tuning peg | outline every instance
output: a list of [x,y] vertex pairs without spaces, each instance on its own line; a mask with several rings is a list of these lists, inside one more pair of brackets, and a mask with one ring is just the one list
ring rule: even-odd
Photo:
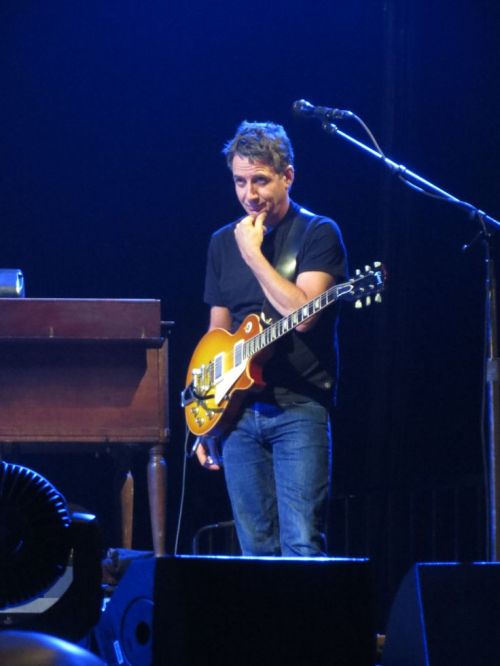
[[360,299],[359,299],[355,301],[354,307],[357,309],[361,309],[363,306],[362,300]]
[[358,276],[362,275],[361,274],[361,270],[360,269],[356,269],[355,271],[355,275]]
[[365,300],[365,304],[368,308],[371,304],[371,296],[367,295],[369,296],[366,296]]
[[372,270],[370,265],[365,265],[365,267],[364,268],[366,273],[372,272],[370,271]]
[[376,303],[381,303],[382,301],[382,295],[379,293],[377,293],[374,299]]
[[379,261],[375,261],[373,265],[374,265],[375,268],[380,268],[382,265],[383,264]]

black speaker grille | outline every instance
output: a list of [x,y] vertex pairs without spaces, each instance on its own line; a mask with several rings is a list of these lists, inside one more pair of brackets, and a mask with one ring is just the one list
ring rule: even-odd
[[0,575],[2,582],[0,590],[0,608],[19,605],[42,594],[63,574],[68,560],[71,547],[68,528],[72,522],[65,499],[46,479],[34,471],[18,465],[0,462]]

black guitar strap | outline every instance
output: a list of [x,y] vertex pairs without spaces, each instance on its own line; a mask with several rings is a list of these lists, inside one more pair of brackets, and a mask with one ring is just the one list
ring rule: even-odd
[[[298,254],[306,231],[310,222],[315,216],[307,210],[301,208],[293,221],[274,266],[278,273],[288,280],[294,281],[296,275]],[[280,316],[265,297],[262,307],[262,313],[261,317],[264,323],[269,323],[272,319]]]

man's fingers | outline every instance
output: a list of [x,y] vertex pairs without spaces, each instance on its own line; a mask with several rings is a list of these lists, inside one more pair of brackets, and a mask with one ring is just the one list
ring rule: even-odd
[[255,228],[264,235],[265,234],[267,230],[264,224],[267,216],[267,212],[260,212],[256,217],[254,223]]
[[215,471],[220,469],[220,465],[216,462],[214,460],[213,456],[207,453],[206,444],[200,443],[196,448],[196,456],[201,466],[205,468],[210,470]]
[[256,219],[254,215],[247,215],[246,217],[242,218],[238,224],[238,225],[245,226],[253,226]]

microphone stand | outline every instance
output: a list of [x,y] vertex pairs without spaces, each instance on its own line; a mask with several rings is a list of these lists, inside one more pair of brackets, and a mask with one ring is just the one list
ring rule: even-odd
[[494,262],[491,253],[491,229],[500,230],[500,222],[469,203],[461,200],[401,165],[396,163],[385,156],[372,135],[362,120],[352,113],[353,118],[362,124],[379,150],[375,150],[341,130],[334,124],[326,120],[321,125],[327,133],[340,137],[381,162],[393,173],[397,175],[408,185],[419,192],[449,202],[466,210],[472,219],[478,221],[481,227],[473,241],[462,248],[466,250],[477,240],[482,239],[485,249],[486,276],[485,281],[485,316],[488,357],[486,361],[485,390],[487,398],[487,411],[486,420],[488,437],[487,458],[487,516],[488,520],[487,531],[487,557],[489,561],[497,561],[500,553],[500,492],[498,486],[500,475],[500,371],[498,352],[497,304],[495,269]]

